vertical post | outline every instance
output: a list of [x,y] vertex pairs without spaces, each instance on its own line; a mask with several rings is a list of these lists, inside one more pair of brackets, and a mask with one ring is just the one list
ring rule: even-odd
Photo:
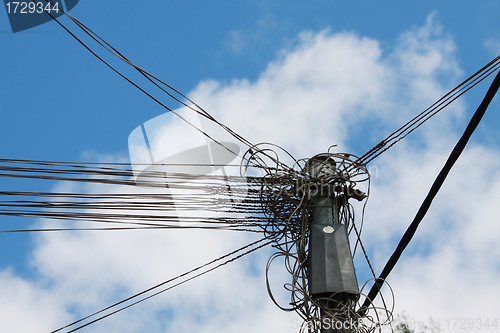
[[[311,195],[310,201],[312,222],[310,227],[308,266],[309,293],[314,299],[319,299],[324,307],[333,312],[354,297],[357,297],[359,291],[350,249],[346,227],[339,219],[340,202],[346,202],[340,198],[341,194],[335,194],[335,183],[327,182],[325,185],[325,179],[334,180],[336,176],[335,162],[328,155],[319,155],[309,160],[308,166],[311,177],[314,181],[315,193]],[[335,333],[335,321],[343,317],[339,312],[340,318],[328,318],[322,310],[321,317],[321,333]]]

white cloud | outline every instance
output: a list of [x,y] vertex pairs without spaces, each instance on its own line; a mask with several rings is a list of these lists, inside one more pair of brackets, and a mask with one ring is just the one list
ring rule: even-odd
[[[404,259],[391,277],[391,281],[398,293],[398,309],[407,309],[407,313],[417,313],[422,321],[431,316],[435,319],[439,319],[444,329],[448,323],[451,332],[451,318],[479,319],[492,321],[496,317],[495,308],[500,292],[494,285],[500,274],[498,264],[500,257],[500,247],[495,239],[500,230],[497,221],[499,210],[495,203],[499,199],[495,189],[499,186],[500,168],[499,152],[479,147],[469,147],[457,164],[435,201],[417,234],[413,248],[409,248],[410,252],[420,251]],[[412,183],[416,184],[422,181],[416,167],[405,170],[415,172]],[[424,180],[429,185],[431,181]],[[411,214],[416,213],[414,208]]]
[[267,11],[254,24],[242,29],[236,29],[230,30],[225,39],[225,47],[234,54],[251,53],[257,54],[256,50],[262,49],[263,47],[270,48],[276,47],[276,40],[282,39],[282,34],[286,33],[287,23],[278,21],[271,12]]
[[[189,95],[218,119],[254,143],[265,141],[279,144],[299,158],[312,156],[337,143],[336,151],[349,151],[369,147],[443,95],[462,74],[455,58],[455,45],[431,16],[422,28],[403,33],[392,51],[384,51],[376,40],[359,36],[353,33],[303,32],[294,48],[283,50],[276,61],[270,64],[254,83],[241,78],[226,85],[216,81],[203,82]],[[254,240],[256,236],[238,232],[206,231],[124,231],[120,232],[87,232],[40,235],[33,251],[33,263],[51,288],[42,289],[37,281],[24,281],[8,272],[1,273],[3,291],[16,290],[13,294],[0,298],[0,308],[13,308],[8,321],[31,325],[23,331],[40,332],[68,323],[69,312],[82,315],[181,273]],[[389,280],[394,289],[398,308],[419,319],[433,318],[494,316],[494,300],[500,296],[495,289],[500,248],[495,241],[498,196],[494,190],[500,181],[498,170],[500,153],[477,145],[467,150],[436,199],[408,251]],[[270,251],[261,251],[248,258],[235,262],[95,325],[88,331],[103,332],[161,331],[238,332],[272,331],[277,332],[297,332],[294,322],[296,315],[280,311],[267,297],[263,274]],[[454,123],[462,117],[463,105],[456,103],[374,162],[378,169],[368,206],[363,238],[378,274],[415,213],[458,136]],[[286,294],[280,286],[286,281],[286,274],[278,271],[273,279],[276,294],[286,301]],[[118,187],[91,185],[87,191],[114,193],[129,191]],[[217,137],[221,131],[206,129]],[[0,323],[4,321],[4,312],[0,311]]]
[[500,40],[496,39],[487,39],[484,44],[487,50],[488,50],[495,56],[499,55],[500,53]]
[[44,288],[38,283],[33,283],[16,276],[11,270],[6,270],[0,273],[0,331],[5,332],[47,332],[53,329],[61,320],[66,321],[70,320],[70,316],[66,312],[64,308],[59,302],[57,297],[49,290]]

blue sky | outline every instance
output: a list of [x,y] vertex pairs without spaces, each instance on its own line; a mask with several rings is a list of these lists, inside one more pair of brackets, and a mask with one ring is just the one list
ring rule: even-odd
[[[369,1],[206,1],[152,2],[144,7],[132,1],[81,2],[70,12],[135,63],[190,96],[207,110],[255,141],[271,141],[281,144],[302,158],[326,150],[331,143],[360,155],[387,135],[500,53],[500,4],[496,1],[387,1],[380,3]],[[5,11],[0,11],[0,133],[2,158],[72,161],[128,160],[127,137],[137,126],[163,113],[163,109],[102,64],[53,21],[13,35]],[[477,316],[478,311],[468,311],[464,302],[437,313],[433,307],[408,301],[420,295],[431,296],[440,290],[465,287],[445,279],[452,273],[473,275],[473,269],[486,272],[481,280],[486,290],[497,287],[488,283],[500,274],[491,268],[498,264],[498,248],[486,249],[490,223],[494,218],[495,193],[492,189],[498,180],[500,103],[497,97],[473,138],[471,148],[428,220],[434,227],[425,226],[400,271],[395,272],[396,296],[402,310],[421,318]],[[367,244],[378,272],[413,216],[444,159],[486,91],[489,83],[482,83],[462,99],[449,112],[403,143],[377,162],[381,176],[374,180],[374,189],[368,209]],[[0,238],[0,268],[6,281],[27,295],[47,301],[47,320],[38,318],[39,312],[27,310],[27,316],[42,327],[66,323],[71,307],[86,309],[106,303],[108,299],[96,299],[80,302],[62,296],[66,290],[87,290],[60,272],[71,266],[68,258],[60,260],[60,267],[48,264],[48,255],[60,251],[73,252],[77,258],[85,246],[86,237],[68,240],[45,237],[2,234]],[[273,305],[250,298],[251,313],[262,316],[255,328],[288,332],[290,317],[282,317]],[[167,309],[157,302],[151,306],[157,316],[174,305],[184,309],[204,309],[208,314],[200,320],[204,332],[222,331],[248,324],[247,319],[232,319],[235,326],[211,319],[205,303],[168,303]],[[61,185],[55,183],[1,179],[1,187],[10,190],[53,190]],[[489,255],[494,264],[480,260],[467,269],[455,261],[457,253],[467,250],[480,255]],[[123,283],[110,278],[110,282],[129,291],[156,281],[131,274]],[[158,321],[153,331],[161,332],[167,328],[183,328],[181,320],[188,315],[175,312],[168,327]],[[453,224],[457,222],[465,233],[469,224],[477,223],[479,230],[467,239]],[[224,252],[241,243],[213,236],[225,245],[216,248]],[[20,222],[17,218],[0,217],[2,229]],[[276,321],[259,313],[259,308],[273,309]],[[444,291],[435,297],[436,308],[450,295]],[[421,290],[423,282],[411,276],[421,276],[429,287],[428,293]],[[164,98],[168,107],[177,108],[179,103]],[[469,199],[477,214],[464,209]],[[248,283],[265,288],[257,277]],[[438,259],[449,258],[447,271]],[[214,278],[206,286],[219,290]],[[456,235],[455,239],[442,240],[443,235]],[[146,326],[137,319],[137,331]],[[74,28],[67,17],[60,21]],[[110,327],[95,328],[95,332],[104,332]],[[189,292],[175,296],[189,299]],[[174,271],[162,271],[167,279]],[[433,54],[437,54],[440,60],[433,63]],[[37,221],[25,220],[25,226]],[[62,246],[75,246],[72,251]],[[123,327],[116,332],[129,332]]]
[[[98,10],[82,3],[75,8],[74,15],[110,42],[133,61],[184,92],[189,92],[203,79],[230,80],[237,78],[255,79],[280,50],[295,44],[298,33],[305,30],[320,31],[327,28],[334,32],[351,31],[361,36],[375,38],[381,42],[383,50],[388,50],[402,31],[421,25],[431,12],[437,12],[437,18],[452,37],[458,50],[460,64],[466,74],[470,74],[495,56],[492,51],[485,49],[484,42],[499,38],[495,15],[498,4],[492,0],[479,3],[443,1],[435,2],[402,3],[394,1],[383,5],[362,1],[355,4],[339,4],[332,1],[292,2],[285,5],[281,2],[252,1],[237,5],[230,1],[206,2],[165,3],[154,10],[121,4],[106,4]],[[141,94],[131,92],[135,89],[108,70],[78,44],[54,22],[17,34],[11,34],[6,14],[2,13],[2,78],[3,103],[2,122],[11,124],[3,132],[4,137],[10,139],[5,151],[6,156],[14,156],[20,151],[34,159],[78,159],[82,151],[91,150],[98,146],[105,151],[125,151],[123,138],[138,124],[157,115],[159,111]],[[32,87],[28,96],[22,95],[24,87]],[[69,114],[72,121],[63,121]],[[86,125],[92,126],[91,135]]]

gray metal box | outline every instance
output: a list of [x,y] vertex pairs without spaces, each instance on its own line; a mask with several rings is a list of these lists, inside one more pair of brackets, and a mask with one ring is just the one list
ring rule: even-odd
[[359,290],[353,262],[346,228],[344,224],[312,224],[310,231],[310,236],[308,268],[309,292],[313,297],[329,297],[332,293],[343,292],[357,294]]

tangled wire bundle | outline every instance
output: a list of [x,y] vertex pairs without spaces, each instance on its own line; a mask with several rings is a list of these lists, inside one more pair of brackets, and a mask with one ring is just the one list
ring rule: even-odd
[[[392,318],[392,312],[383,301],[383,307],[377,308],[372,304],[369,309],[360,310],[359,301],[368,282],[364,284],[359,292],[349,291],[348,298],[343,290],[324,297],[313,297],[308,291],[308,250],[310,227],[312,223],[311,210],[317,203],[318,198],[332,198],[334,205],[332,221],[345,225],[348,232],[355,241],[353,256],[360,247],[374,277],[374,273],[360,238],[363,220],[356,226],[354,208],[349,202],[350,197],[364,202],[362,210],[364,210],[369,192],[370,176],[366,167],[362,164],[357,163],[357,157],[351,154],[335,153],[330,152],[317,155],[310,159],[296,160],[282,148],[268,144],[259,144],[248,150],[243,158],[246,162],[244,171],[256,166],[262,171],[263,175],[253,179],[260,184],[260,200],[262,212],[265,216],[263,228],[266,235],[273,240],[276,251],[268,260],[266,271],[266,281],[269,294],[274,303],[284,311],[296,311],[303,320],[300,332],[317,332],[326,328],[349,332],[371,332],[390,322]],[[291,281],[284,284],[285,289],[291,293],[291,301],[288,306],[283,306],[278,303],[271,290],[269,275],[271,264],[278,258],[284,258],[285,267],[291,277]],[[279,159],[279,149],[294,161],[290,168]],[[367,189],[366,194],[357,187],[363,186]]]
[[[268,144],[260,144],[253,147],[244,154],[242,168],[239,176],[183,173],[166,173],[160,168],[145,171],[143,178],[146,182],[140,184],[132,181],[133,171],[118,163],[104,165],[22,160],[0,160],[0,176],[8,177],[119,185],[122,191],[106,193],[36,192],[1,191],[0,215],[44,218],[53,220],[49,226],[38,229],[15,228],[0,232],[69,231],[75,230],[186,229],[225,230],[263,234],[261,239],[186,273],[201,275],[270,244],[276,251],[269,259],[266,271],[267,286],[270,297],[284,311],[296,311],[303,320],[300,332],[316,332],[332,326],[338,331],[372,332],[378,327],[391,322],[392,314],[385,303],[378,309],[372,303],[367,309],[359,305],[365,286],[346,297],[343,291],[326,295],[311,295],[309,288],[309,275],[308,258],[310,230],[313,223],[311,213],[318,204],[318,197],[331,199],[335,204],[333,221],[344,225],[351,239],[353,257],[361,253],[375,277],[361,240],[363,216],[355,222],[355,207],[349,202],[352,198],[360,200],[363,212],[369,192],[370,177],[365,166],[359,163],[356,156],[329,152],[307,159],[296,160],[282,148]],[[96,312],[71,324],[85,326],[84,320],[99,316],[94,322],[170,289],[169,283],[185,277],[181,275],[126,299],[132,304],[118,302],[107,308],[111,313]],[[269,275],[271,264],[282,259],[291,279],[283,285],[292,297],[288,306],[281,306],[273,295]],[[285,155],[291,162],[279,160]],[[189,277],[178,283],[184,283],[194,277]],[[187,165],[192,168],[201,165]]]

